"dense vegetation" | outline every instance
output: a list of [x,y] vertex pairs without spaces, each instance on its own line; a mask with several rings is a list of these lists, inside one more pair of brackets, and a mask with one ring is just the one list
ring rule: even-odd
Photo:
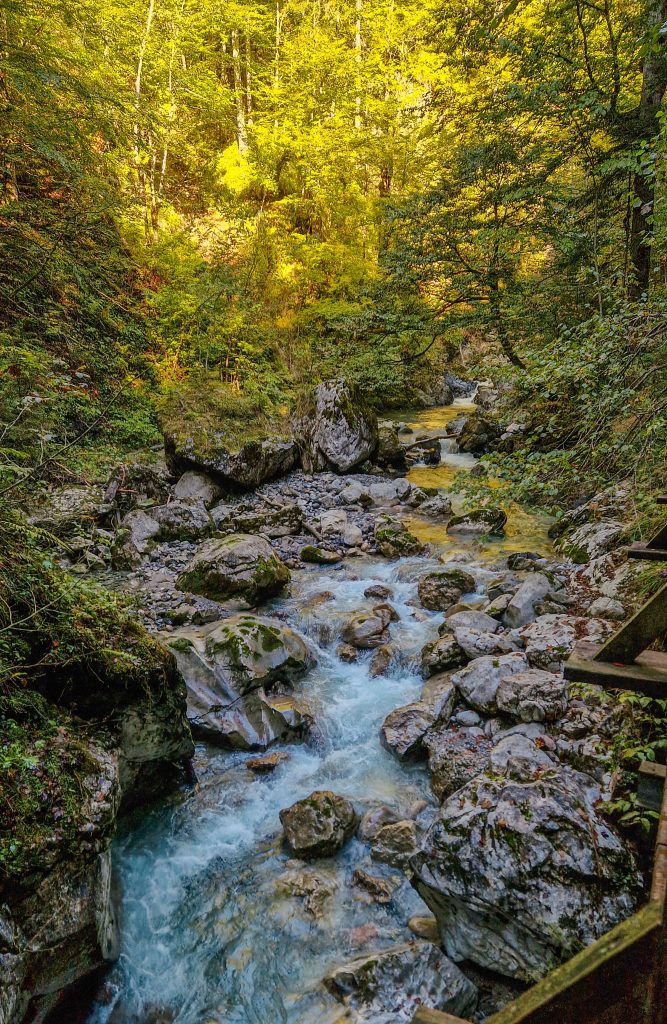
[[296,385],[336,370],[356,379],[378,404],[400,404],[457,360],[512,382],[514,404],[531,406],[531,433],[518,474],[527,493],[548,500],[588,482],[634,473],[654,484],[666,429],[662,99],[667,79],[663,0],[531,0],[493,5],[458,0],[238,3],[144,0],[121,6],[78,0],[3,0],[0,34],[1,187],[0,320],[2,393],[0,454],[5,487],[29,473],[38,478],[105,467],[116,453],[158,442],[154,403],[196,373],[266,405],[288,401]]

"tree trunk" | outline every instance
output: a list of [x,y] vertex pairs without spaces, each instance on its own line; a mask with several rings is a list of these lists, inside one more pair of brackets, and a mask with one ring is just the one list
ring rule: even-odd
[[[651,141],[659,131],[658,115],[667,86],[667,48],[665,38],[659,31],[667,20],[667,0],[648,0],[647,20],[648,24],[648,48],[644,58],[642,88],[639,106],[636,115],[636,141]],[[640,169],[634,173],[633,190],[634,197],[630,233],[630,259],[633,271],[628,288],[628,297],[635,302],[648,292],[650,280],[651,260],[651,226],[654,207],[655,177],[647,175]]]
[[134,155],[140,194],[143,207],[145,236],[148,242],[152,237],[152,229],[149,209],[150,205],[146,170],[142,162],[141,143],[140,108],[141,101],[144,61],[154,15],[155,5],[155,0],[149,0],[149,4],[143,33],[140,44],[134,85],[136,118],[133,131],[134,137]]
[[525,369],[525,365],[515,351],[509,336],[502,312],[500,296],[499,281],[496,275],[491,272],[489,283],[489,301],[491,308],[496,335],[502,351],[511,363],[518,368]]
[[248,150],[245,110],[244,105],[244,95],[239,46],[239,34],[237,29],[233,29],[231,33],[232,57],[232,63],[236,109],[237,135],[238,152],[243,156]]
[[251,78],[251,60],[250,37],[248,28],[247,26],[245,36],[245,84],[246,106],[246,117],[247,125],[251,127],[253,123],[252,110],[253,112]]
[[361,71],[362,53],[362,18],[363,0],[355,0],[355,52],[356,74],[356,84],[357,92],[355,100],[355,130],[360,131],[362,123]]

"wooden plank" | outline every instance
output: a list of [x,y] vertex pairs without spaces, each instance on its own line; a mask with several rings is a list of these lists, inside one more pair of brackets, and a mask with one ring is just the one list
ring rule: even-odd
[[591,651],[600,651],[596,645],[580,641],[575,647],[569,658],[564,664],[564,675],[567,680],[594,683],[609,688],[626,689],[656,698],[667,697],[667,656],[658,652],[644,652],[631,664],[616,664],[599,661]]
[[652,538],[647,543],[647,547],[653,549],[662,549],[667,548],[667,524],[664,524]]
[[596,660],[613,663],[619,662],[626,663],[632,662],[662,633],[667,629],[667,583],[665,583],[649,600],[602,645],[596,656]]
[[667,561],[667,548],[650,548],[646,542],[634,542],[627,550],[627,554],[629,558],[656,561]]
[[660,495],[655,498],[657,504],[660,504],[667,505],[667,495]]
[[639,765],[639,781],[637,793],[638,804],[643,807],[650,810],[660,812],[662,808],[667,766],[643,760]]
[[412,1024],[470,1024],[469,1021],[449,1014],[441,1011],[437,1011],[423,1007],[418,1010],[412,1019]]

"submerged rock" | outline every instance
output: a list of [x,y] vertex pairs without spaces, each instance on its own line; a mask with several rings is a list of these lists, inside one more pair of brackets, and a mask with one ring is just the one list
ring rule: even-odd
[[315,472],[329,469],[345,474],[375,455],[379,439],[377,418],[374,412],[368,407],[355,387],[341,380],[330,380],[319,384],[301,405],[296,417],[294,432],[299,448],[302,466],[306,472]]
[[280,811],[279,816],[284,831],[286,843],[293,854],[303,859],[319,858],[332,856],[339,851],[354,833],[358,820],[354,807],[347,799],[330,791],[315,791],[307,797]]
[[522,773],[512,757],[508,758],[505,776],[498,777],[499,764],[492,775],[479,777],[445,801],[419,852],[411,861],[416,888],[438,920],[445,951],[456,960],[465,959],[514,978],[535,982],[553,967],[599,937],[634,911],[641,881],[631,853],[597,812],[600,791],[590,778],[566,768],[542,769],[537,778],[532,771]]
[[417,1009],[427,1007],[466,1018],[475,1009],[478,991],[453,962],[446,957],[437,946],[425,941],[417,941],[360,957],[332,971],[323,982],[334,996],[355,1012],[356,1019],[374,1024],[409,1024]]
[[185,571],[176,580],[177,585],[180,589],[221,601],[230,596],[241,596],[251,604],[255,604],[280,592],[290,579],[289,569],[274,552],[267,540],[259,536],[245,535],[234,535],[208,541],[201,546]]

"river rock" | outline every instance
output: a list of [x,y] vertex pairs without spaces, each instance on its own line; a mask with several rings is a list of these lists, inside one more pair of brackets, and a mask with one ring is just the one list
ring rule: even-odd
[[254,490],[262,484],[287,473],[297,462],[297,445],[292,439],[282,436],[251,439],[238,446],[230,441],[224,432],[205,431],[182,438],[167,434],[165,438],[165,456],[169,467],[174,474],[179,476],[189,470],[206,473],[223,485],[243,490]]
[[437,494],[420,505],[420,513],[431,518],[438,520],[448,519],[452,512],[452,506],[451,499],[443,494]]
[[344,642],[358,649],[373,649],[381,646],[387,642],[389,635],[387,631],[389,625],[393,620],[391,607],[387,605],[379,605],[370,612],[360,612],[347,622],[342,631],[342,638]]
[[409,1024],[418,1008],[429,1008],[467,1018],[477,1004],[477,989],[452,962],[431,942],[417,941],[357,958],[331,972],[324,980],[325,985],[336,998],[354,1011],[356,1020],[372,1022],[376,1024]]
[[515,628],[526,625],[534,620],[536,616],[536,605],[545,598],[552,588],[550,580],[541,573],[535,572],[523,581],[508,603],[503,619],[504,624],[511,628]]
[[567,704],[567,686],[565,680],[560,675],[535,669],[504,677],[496,692],[496,704],[500,711],[513,716],[525,722],[534,722],[555,721],[564,714]]
[[353,805],[345,798],[330,791],[315,791],[307,797],[280,811],[279,815],[288,847],[294,855],[303,859],[309,859],[332,856],[339,851],[354,833],[358,820]]
[[505,635],[501,635],[491,632],[481,632],[465,627],[458,627],[453,630],[453,637],[468,659],[476,659],[487,655],[498,654],[505,654],[518,649],[518,645]]
[[378,446],[375,456],[375,460],[380,467],[402,471],[406,470],[406,456],[404,447],[401,443],[397,429],[393,425],[383,424],[379,426],[378,437]]
[[448,723],[457,699],[457,690],[445,674],[441,678],[435,677],[428,681],[434,683],[421,700],[395,709],[385,717],[380,730],[381,744],[401,761],[423,760],[427,755],[427,749],[424,743],[424,738],[436,722]]
[[382,555],[388,558],[398,558],[406,556],[425,554],[426,547],[416,538],[400,520],[385,516],[380,516],[376,522],[374,529],[375,540]]
[[302,515],[297,505],[286,504],[278,508],[269,507],[259,510],[221,504],[211,509],[211,517],[219,531],[249,534],[259,533],[270,538],[277,538],[299,534],[303,529]]
[[370,495],[369,490],[369,485],[366,485],[356,480],[351,480],[341,491],[339,497],[343,504],[350,505],[360,505],[367,508],[373,504],[373,500]]
[[384,600],[391,598],[393,595],[393,590],[388,586],[380,584],[372,584],[364,590],[364,596],[371,599]]
[[447,532],[455,534],[461,533],[502,535],[508,517],[502,509],[486,508],[477,509],[451,517],[446,528]]
[[407,459],[412,463],[418,462],[427,465],[439,465],[442,454],[442,450],[439,438],[435,437],[432,438],[424,437],[406,446],[405,450]]
[[466,667],[452,676],[452,680],[465,702],[475,710],[484,714],[496,715],[497,709],[496,696],[499,685],[504,678],[525,671],[529,668],[528,659],[521,653],[517,652],[503,655],[499,657],[485,656],[471,661]]
[[408,500],[411,493],[411,486],[407,480],[403,478],[399,478],[394,480],[378,481],[371,484],[368,489],[369,495],[374,505],[379,506],[394,505],[399,504]]
[[157,540],[197,540],[211,532],[213,524],[202,499],[195,498],[186,500],[177,499],[165,505],[151,508],[150,515],[158,524],[159,530],[157,536]]
[[393,645],[387,644],[376,649],[369,663],[368,670],[370,678],[377,678],[387,674],[391,665],[395,652]]
[[424,743],[428,756],[431,789],[440,802],[465,785],[489,767],[492,742],[485,736],[464,730],[454,729],[444,725],[437,726],[426,734]]
[[152,547],[160,530],[159,524],[143,510],[138,509],[129,512],[122,520],[120,529],[117,531],[112,549],[112,560],[114,567],[118,569],[133,568],[140,564]]
[[103,496],[101,489],[95,486],[80,486],[54,489],[48,493],[29,518],[30,523],[59,537],[67,537],[76,534],[89,532],[99,518]]
[[464,425],[458,436],[457,441],[461,451],[476,454],[482,454],[488,451],[500,436],[501,431],[497,424],[480,414],[473,414],[467,417]]
[[190,688],[201,682],[210,690],[217,690],[217,698],[227,698],[248,693],[260,687],[268,688],[277,682],[290,683],[302,676],[316,663],[304,640],[290,628],[277,621],[244,614],[240,614],[199,628],[190,627],[173,633],[168,642],[175,654],[179,668]]
[[418,846],[418,836],[417,825],[412,818],[385,825],[376,832],[371,841],[371,857],[375,860],[396,867],[404,868],[417,850]]
[[587,616],[618,621],[623,621],[626,617],[626,611],[621,602],[613,598],[602,596],[593,601],[586,611]]
[[457,569],[447,569],[429,573],[420,578],[418,584],[418,594],[420,602],[424,608],[433,611],[443,611],[458,601],[462,594],[474,591],[476,586],[474,577],[464,571]]
[[346,512],[342,509],[333,508],[323,511],[320,516],[320,530],[323,536],[331,534],[340,534],[344,528],[348,525],[348,517]]
[[396,823],[399,819],[397,815],[392,809],[385,805],[380,805],[365,812],[361,818],[358,827],[357,834],[360,840],[367,843],[371,841],[380,829],[386,825]]
[[312,871],[298,871],[286,874],[280,881],[280,887],[286,889],[290,895],[302,898],[304,910],[315,920],[319,920],[323,917],[326,905],[336,890],[336,885],[330,880]]
[[496,633],[500,627],[499,622],[482,611],[468,610],[448,614],[439,628],[440,635],[459,629],[466,629],[474,632],[485,633]]
[[540,617],[534,622],[518,631],[518,636],[525,647],[525,654],[531,666],[551,672],[559,671],[565,658],[571,653],[576,643],[581,640],[597,643],[603,642],[614,630],[614,625],[606,619],[590,618],[557,614],[549,614]]
[[421,670],[424,678],[455,669],[465,664],[468,659],[453,635],[447,635],[425,645],[421,653]]
[[386,904],[390,902],[396,887],[396,882],[393,882],[389,879],[372,875],[362,869],[358,868],[353,872],[352,881],[353,886],[361,889],[372,897],[373,901],[379,904]]
[[298,442],[302,466],[306,472],[314,472],[330,469],[343,473],[347,473],[376,454],[379,439],[377,417],[367,405],[356,387],[341,380],[328,380],[316,386],[309,396],[303,400],[297,414],[294,432]]
[[268,541],[261,537],[241,534],[207,541],[200,547],[187,568],[177,579],[176,584],[180,589],[220,601],[232,596],[244,597],[250,604],[255,604],[280,592],[290,579],[289,569],[274,552]]
[[177,499],[202,501],[208,509],[217,502],[222,494],[222,488],[217,481],[207,474],[191,470],[189,470],[182,474],[174,487],[174,495]]
[[640,889],[640,880],[632,855],[598,813],[600,791],[590,778],[563,767],[554,767],[535,778],[480,776],[449,798],[425,838],[420,852],[411,860],[417,890],[437,918],[445,951],[456,960],[466,959],[510,977],[533,982],[576,951],[595,940],[633,912]]
[[343,557],[339,552],[322,546],[310,545],[306,545],[300,549],[300,557],[303,562],[320,565],[331,565],[339,563]]

